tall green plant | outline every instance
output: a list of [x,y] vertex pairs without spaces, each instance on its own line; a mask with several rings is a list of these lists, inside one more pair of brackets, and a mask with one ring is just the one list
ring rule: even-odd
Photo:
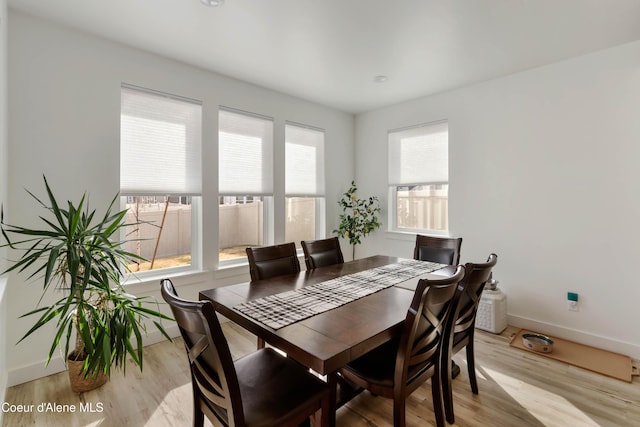
[[344,212],[339,216],[340,222],[338,229],[332,231],[340,237],[347,237],[352,247],[352,256],[355,260],[355,246],[361,243],[361,239],[382,225],[379,221],[377,214],[381,211],[378,198],[375,196],[363,199],[357,198],[357,186],[353,180],[349,189],[338,202]]
[[[21,316],[40,315],[37,321],[22,338],[20,342],[48,323],[54,322],[56,329],[46,363],[50,361],[56,349],[64,339],[65,354],[74,360],[84,360],[82,371],[87,375],[96,376],[100,373],[110,374],[112,365],[125,369],[128,354],[142,371],[143,361],[142,333],[146,331],[144,321],[149,318],[166,338],[170,339],[159,320],[169,318],[158,311],[145,306],[147,297],[138,297],[128,294],[121,283],[131,259],[142,259],[138,255],[125,251],[118,235],[125,225],[126,210],[114,212],[114,207],[119,195],[114,196],[103,217],[98,217],[95,210],[89,210],[84,193],[77,205],[68,200],[66,208],[61,207],[44,176],[48,202],[44,202],[32,193],[26,190],[47,212],[47,216],[40,216],[41,228],[29,228],[5,223],[3,210],[0,219],[2,235],[7,242],[2,247],[7,246],[21,253],[19,258],[1,274],[15,271],[28,274],[27,279],[43,278],[43,289],[38,305],[42,302],[45,295],[52,287],[62,292],[63,296],[51,304],[40,307]],[[76,332],[75,349],[69,354],[70,342],[74,328]]]

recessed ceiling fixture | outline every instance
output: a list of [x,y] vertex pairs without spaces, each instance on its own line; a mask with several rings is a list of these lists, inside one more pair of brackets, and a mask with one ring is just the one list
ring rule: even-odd
[[200,0],[202,4],[207,5],[205,6],[215,7],[220,6],[224,4],[224,0]]
[[373,81],[376,83],[382,83],[387,81],[388,80],[388,76],[382,75],[376,75],[378,76],[374,76]]

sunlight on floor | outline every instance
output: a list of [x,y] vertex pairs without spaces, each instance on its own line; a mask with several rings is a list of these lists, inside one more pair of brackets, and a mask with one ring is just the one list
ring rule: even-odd
[[577,408],[564,397],[506,375],[494,370],[484,367],[483,370],[512,398],[545,426],[561,427],[562,426],[571,427],[580,426],[584,427],[591,426],[598,427],[599,425]]
[[[169,426],[179,421],[181,425],[189,425],[193,415],[192,387],[191,382],[174,388],[167,392],[162,401],[157,407],[154,412],[148,416],[148,421],[144,424],[146,427]],[[204,426],[211,425],[207,420]]]

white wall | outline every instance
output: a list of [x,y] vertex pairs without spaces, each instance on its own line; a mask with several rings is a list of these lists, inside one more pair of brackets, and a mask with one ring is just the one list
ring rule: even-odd
[[[7,207],[7,183],[8,179],[7,148],[8,141],[7,136],[7,103],[8,101],[7,90],[7,7],[6,0],[0,0],[0,204]],[[0,403],[4,402],[8,377],[7,373],[6,358],[7,351],[6,322],[6,306],[5,299],[6,277],[0,277]],[[0,271],[4,271],[6,267],[6,251],[0,248]],[[0,411],[0,426],[2,423],[2,411]]]
[[[640,359],[640,335],[637,330],[637,303],[640,299],[640,287],[633,267],[640,258],[640,119],[640,41],[600,52],[453,91],[392,106],[356,116],[356,177],[363,195],[378,194],[387,207],[387,176],[379,171],[387,170],[387,130],[442,119],[449,120],[450,143],[450,230],[452,235],[463,237],[462,262],[483,262],[492,251],[499,255],[495,276],[508,296],[509,323],[621,352]],[[379,231],[366,240],[359,256],[377,253],[411,256],[415,238]],[[567,290],[579,293],[579,312],[568,312],[566,301]],[[386,211],[382,223],[388,224]]]
[[[9,220],[33,226],[37,212],[23,187],[42,195],[44,173],[59,196],[75,200],[85,190],[89,190],[92,207],[105,206],[119,189],[119,148],[120,84],[125,82],[203,101],[203,240],[204,272],[175,278],[180,294],[187,298],[197,298],[198,291],[220,285],[248,280],[248,269],[215,271],[217,227],[217,108],[222,105],[275,117],[276,166],[275,218],[284,218],[284,125],[285,119],[326,129],[326,159],[333,172],[327,175],[327,230],[336,229],[338,213],[337,198],[346,189],[354,174],[353,163],[354,117],[347,114],[131,48],[68,29],[10,10],[9,45],[10,181],[16,184],[9,189]],[[9,346],[9,384],[15,384],[63,369],[59,359],[51,369],[45,371],[42,366],[48,352],[51,330],[39,333],[16,346]],[[7,315],[12,324],[8,339],[13,344],[23,335],[32,320],[17,319],[19,315],[34,308],[41,289],[40,283],[25,284],[21,277],[11,276],[8,289],[9,307]],[[150,294],[160,298],[158,280],[132,285],[131,292],[139,295]],[[284,238],[284,219],[275,228],[276,241]]]

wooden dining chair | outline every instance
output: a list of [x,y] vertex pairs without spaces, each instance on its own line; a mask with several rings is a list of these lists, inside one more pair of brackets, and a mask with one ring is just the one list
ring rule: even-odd
[[414,250],[414,259],[419,260],[435,262],[450,265],[459,265],[462,238],[448,238],[423,235],[418,234],[416,237],[416,242]]
[[446,418],[449,423],[454,423],[454,416],[452,390],[452,356],[462,349],[466,347],[466,358],[471,389],[474,394],[478,394],[478,388],[475,369],[474,344],[475,321],[480,298],[486,283],[491,278],[492,270],[497,262],[497,254],[491,254],[486,263],[465,263],[465,275],[460,282],[454,300],[454,309],[447,325],[450,340],[442,353],[442,378],[443,396]]
[[300,241],[303,249],[305,262],[307,270],[310,270],[319,267],[344,263],[344,260],[338,237],[334,237],[325,239]]
[[250,270],[251,280],[254,281],[266,279],[280,275],[289,274],[300,272],[300,267],[294,242],[287,243],[272,246],[254,247],[250,247],[246,248]]
[[[414,250],[414,259],[433,262],[450,265],[459,265],[462,238],[451,238],[431,236],[416,234],[416,242]],[[461,369],[452,361],[452,379],[458,376]]]
[[431,378],[433,405],[437,427],[444,426],[443,407],[440,380],[441,346],[449,341],[445,334],[446,319],[451,309],[457,285],[464,275],[464,268],[459,266],[453,276],[434,280],[420,279],[406,317],[400,337],[372,350],[339,370],[343,378],[357,386],[367,389],[374,394],[394,400],[393,411],[394,427],[405,427],[405,407],[407,397],[427,380]]
[[[300,264],[297,255],[295,243],[291,242],[272,246],[254,247],[245,248],[249,264],[251,281],[263,280],[282,275],[300,272]],[[257,349],[265,348],[265,342],[261,337],[257,337]]]
[[205,414],[213,426],[297,426],[318,412],[321,426],[328,426],[328,414],[330,390],[327,384],[317,378],[296,362],[281,355],[271,348],[261,349],[234,362],[212,303],[208,301],[190,301],[179,298],[170,279],[162,279],[161,292],[164,299],[170,306],[183,338],[190,365],[194,406],[194,426],[203,426]]

